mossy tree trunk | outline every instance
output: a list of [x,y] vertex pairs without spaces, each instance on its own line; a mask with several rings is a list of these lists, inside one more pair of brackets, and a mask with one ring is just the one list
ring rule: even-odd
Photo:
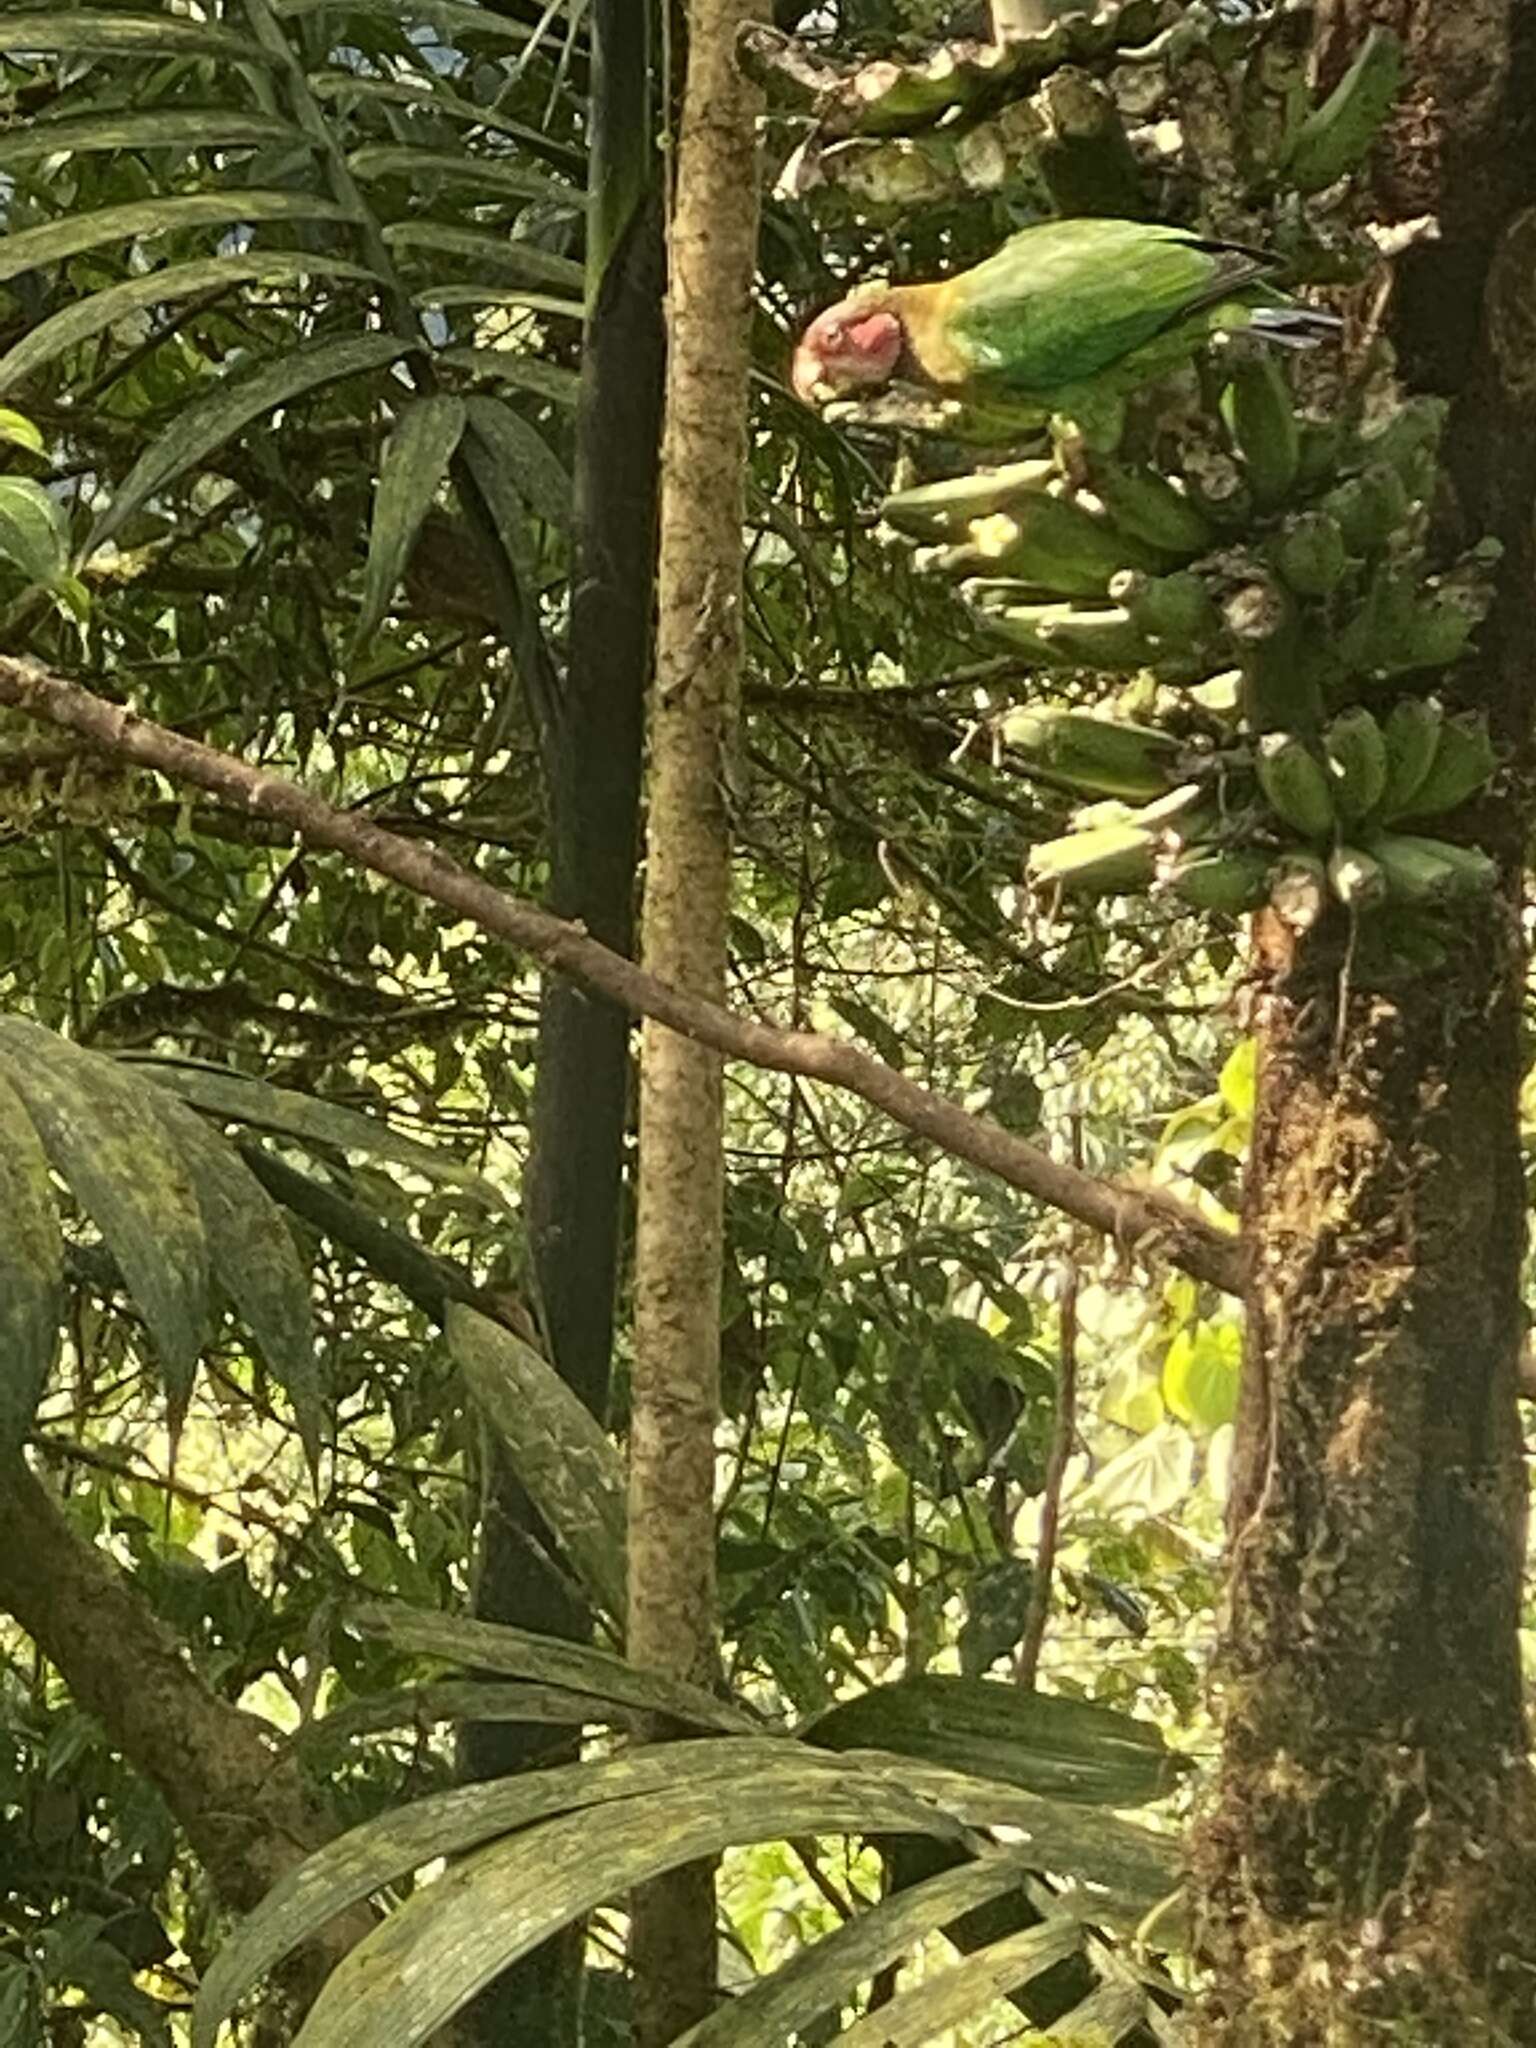
[[[653,698],[643,949],[645,967],[668,983],[718,1001],[724,993],[730,865],[724,774],[739,698],[750,313],[757,240],[756,96],[736,68],[736,38],[753,0],[693,0],[669,242],[669,349],[662,468],[656,674]],[[630,1441],[628,1654],[636,1664],[708,1684],[716,1674],[714,1495],[723,1227],[722,1064],[718,1053],[649,1021],[642,1037],[635,1289],[635,1342]],[[658,2048],[710,2010],[716,1978],[713,1868],[703,1864],[669,1874],[635,1896],[631,1934],[636,2043]]]
[[[1252,1255],[1248,1347],[1231,1510],[1230,1600],[1221,1670],[1224,1749],[1217,1794],[1196,1844],[1205,1943],[1217,1977],[1204,2037],[1232,2048],[1354,2048],[1354,2043],[1536,2043],[1536,1806],[1526,1748],[1517,1639],[1527,1490],[1516,1407],[1525,1198],[1518,1125],[1524,959],[1516,910],[1526,820],[1517,771],[1466,822],[1504,859],[1506,892],[1449,934],[1443,965],[1388,986],[1346,988],[1346,935],[1323,927],[1296,946],[1275,926],[1259,933],[1261,1084],[1245,1214]],[[1448,680],[1446,694],[1488,706],[1507,748],[1525,747],[1536,667],[1532,507],[1536,476],[1536,0],[1483,0],[1432,10],[1401,0],[1336,0],[1321,22],[1323,74],[1335,74],[1372,20],[1390,20],[1408,43],[1411,85],[1373,168],[1380,213],[1397,222],[1435,214],[1441,231],[1404,255],[1387,322],[1405,384],[1454,400],[1447,445],[1454,486],[1436,512],[1448,549],[1490,531],[1506,544],[1501,598],[1476,655]]]

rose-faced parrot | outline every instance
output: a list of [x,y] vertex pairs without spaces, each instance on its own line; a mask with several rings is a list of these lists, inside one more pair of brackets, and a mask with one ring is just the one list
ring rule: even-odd
[[1248,331],[1285,346],[1309,347],[1340,325],[1336,317],[1299,303],[1265,283],[1276,265],[1262,253],[1173,226],[1102,218],[1047,219],[1016,232],[992,257],[950,279],[928,284],[867,283],[811,321],[796,350],[791,378],[798,397],[811,404],[876,389],[898,378],[963,401],[1004,403],[1048,415],[1116,395],[1176,368],[1215,334]]

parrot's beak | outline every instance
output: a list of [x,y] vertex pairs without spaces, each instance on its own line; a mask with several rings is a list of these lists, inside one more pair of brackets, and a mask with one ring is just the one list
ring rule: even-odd
[[791,382],[796,397],[806,405],[815,407],[823,392],[822,365],[819,355],[803,343],[796,350],[792,363]]

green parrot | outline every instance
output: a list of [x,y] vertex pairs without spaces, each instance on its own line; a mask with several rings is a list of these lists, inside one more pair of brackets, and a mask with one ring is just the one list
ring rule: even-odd
[[929,284],[867,283],[810,322],[795,352],[791,381],[798,396],[810,405],[880,387],[898,377],[963,401],[1039,410],[1040,419],[1126,392],[1177,367],[1216,333],[1246,331],[1287,347],[1311,347],[1340,325],[1337,317],[1297,302],[1263,282],[1277,267],[1264,253],[1167,225],[1102,218],[1047,219],[1016,232],[993,256],[955,277]]

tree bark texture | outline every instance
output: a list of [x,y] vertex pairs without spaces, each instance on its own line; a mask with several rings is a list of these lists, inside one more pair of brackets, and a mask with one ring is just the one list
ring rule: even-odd
[[[99,1721],[109,1741],[161,1794],[224,1907],[235,1913],[253,1909],[267,1890],[334,1832],[293,1759],[282,1754],[255,1717],[216,1695],[195,1672],[176,1637],[128,1580],[72,1528],[52,1496],[18,1456],[0,1469],[0,1603],[58,1668],[78,1705]],[[328,1970],[372,1924],[366,1912],[339,1917],[322,1939],[290,1961],[262,2018],[262,2041],[286,2040],[288,2025],[306,2006]]]
[[[735,64],[738,28],[757,11],[749,0],[693,0],[669,242],[669,353],[662,475],[658,626],[644,909],[644,954],[649,971],[715,1002],[724,992],[731,847],[722,776],[739,700],[750,319],[759,209],[754,94]],[[629,1517],[628,1653],[636,1664],[707,1683],[716,1675],[714,1491],[723,1227],[722,1062],[712,1049],[651,1023],[642,1039]],[[709,2011],[716,1991],[713,1868],[699,1864],[670,1875],[635,1896],[631,1935],[639,2048],[657,2048]]]
[[[585,336],[575,471],[577,558],[573,579],[567,673],[551,750],[549,907],[622,955],[633,948],[645,694],[651,665],[660,428],[664,363],[662,213],[650,85],[650,0],[597,0],[592,12],[593,64],[587,258],[592,306]],[[559,1373],[596,1415],[606,1416],[621,1234],[622,1178],[630,1092],[630,1021],[622,1011],[551,975],[542,996],[524,1211],[547,1347]],[[478,1617],[580,1641],[591,1620],[567,1581],[542,1561],[555,1547],[502,1452],[487,1445],[474,1605]],[[474,2036],[487,2047],[515,2040],[529,2048],[574,2041],[579,2035],[583,1929],[578,1925],[510,1970],[473,2007]],[[533,1724],[473,1724],[463,1732],[464,1775],[482,1778],[575,1759],[577,1738]]]
[[1373,166],[1378,213],[1390,221],[1437,215],[1441,233],[1403,257],[1388,324],[1404,384],[1454,400],[1445,451],[1455,487],[1435,513],[1448,552],[1489,531],[1506,545],[1500,598],[1477,652],[1448,681],[1446,694],[1488,707],[1517,767],[1467,821],[1505,863],[1506,892],[1451,933],[1440,968],[1347,993],[1345,935],[1322,927],[1295,948],[1276,927],[1259,933],[1261,1081],[1245,1208],[1249,1247],[1248,1342],[1231,1507],[1230,1603],[1220,1668],[1224,1750],[1216,1796],[1196,1842],[1206,1944],[1217,1978],[1203,2037],[1236,2048],[1347,2048],[1373,2043],[1536,2043],[1536,1820],[1517,1657],[1527,1484],[1516,1408],[1525,1197],[1518,1124],[1524,960],[1515,910],[1526,824],[1521,779],[1536,670],[1532,529],[1536,457],[1536,0],[1483,0],[1434,10],[1411,0],[1336,0],[1321,22],[1323,76],[1335,76],[1373,19],[1389,21],[1407,41],[1411,82]]

